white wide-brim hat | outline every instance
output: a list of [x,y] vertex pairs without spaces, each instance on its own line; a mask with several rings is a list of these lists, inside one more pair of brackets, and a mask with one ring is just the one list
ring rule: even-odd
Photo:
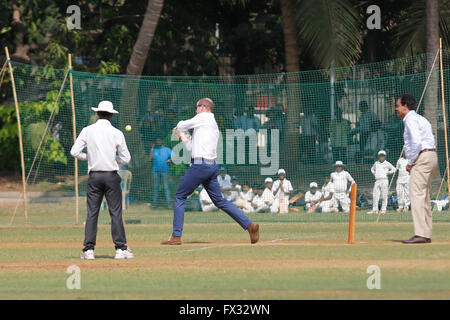
[[284,169],[279,169],[277,173],[277,175],[283,174],[286,175],[286,173]]
[[386,156],[386,152],[383,150],[381,150],[378,152],[378,156],[382,155],[385,156]]
[[98,105],[98,107],[97,108],[93,107],[90,109],[96,112],[107,112],[113,114],[118,114],[119,112],[115,110],[114,109],[112,102],[108,101],[101,101]]
[[273,181],[273,179],[269,177],[267,177],[264,182],[267,183],[272,183]]
[[336,161],[334,165],[335,167],[339,166],[344,167],[344,163],[341,161]]
[[318,186],[316,182],[311,182],[313,183],[310,183],[309,187],[312,188],[318,188]]

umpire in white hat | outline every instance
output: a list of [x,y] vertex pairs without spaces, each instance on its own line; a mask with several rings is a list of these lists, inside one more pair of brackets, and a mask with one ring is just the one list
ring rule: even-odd
[[[117,172],[119,169],[119,164],[127,164],[131,158],[123,133],[111,125],[110,120],[114,114],[118,114],[110,101],[101,101],[97,107],[90,108],[97,113],[99,120],[95,123],[82,129],[71,150],[71,155],[80,160],[87,160],[89,176],[87,187],[87,217],[85,227],[85,233],[84,248],[80,259],[91,260],[95,259],[94,252],[96,241],[98,217],[101,204],[105,195],[111,218],[111,231],[116,250],[115,259],[127,259],[135,257],[127,246],[125,231],[122,218],[122,193],[120,185],[121,179]],[[82,152],[84,148],[87,148],[87,153]]]

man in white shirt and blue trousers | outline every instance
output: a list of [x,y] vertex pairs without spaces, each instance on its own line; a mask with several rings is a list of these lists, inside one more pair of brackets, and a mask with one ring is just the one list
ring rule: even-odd
[[416,113],[416,102],[413,96],[409,94],[402,94],[397,100],[395,109],[399,117],[403,119],[404,127],[404,150],[408,163],[406,169],[410,174],[410,200],[415,232],[413,237],[402,242],[407,244],[424,243],[430,243],[432,232],[432,218],[430,192],[432,178],[438,167],[438,160],[436,151],[435,140],[430,122],[422,116]]
[[181,240],[184,221],[185,203],[188,196],[201,184],[204,186],[215,206],[224,211],[229,215],[245,230],[249,232],[251,243],[256,243],[259,239],[259,225],[253,222],[239,209],[235,205],[223,198],[217,177],[218,173],[218,166],[216,162],[217,154],[217,147],[219,136],[219,130],[213,113],[214,105],[213,101],[209,98],[201,98],[196,105],[196,116],[188,120],[180,121],[175,128],[176,133],[193,129],[192,139],[185,143],[187,149],[191,151],[191,165],[181,180],[179,187],[175,195],[174,206],[173,232],[170,238],[160,244],[167,245],[181,245]]
[[[110,120],[114,114],[119,113],[113,108],[113,104],[109,101],[103,101],[99,103],[98,108],[90,108],[99,115],[99,120],[95,123],[82,129],[71,150],[71,155],[81,160],[88,160],[88,165],[89,177],[87,187],[87,217],[85,225],[85,233],[84,248],[80,259],[87,260],[95,260],[94,249],[96,244],[97,226],[99,211],[104,195],[106,198],[111,218],[111,231],[116,250],[115,259],[129,259],[134,257],[133,253],[128,249],[122,216],[122,193],[120,185],[121,179],[117,172],[119,169],[119,164],[127,164],[131,158],[123,133],[111,125]],[[87,153],[82,152],[84,148],[87,148]]]

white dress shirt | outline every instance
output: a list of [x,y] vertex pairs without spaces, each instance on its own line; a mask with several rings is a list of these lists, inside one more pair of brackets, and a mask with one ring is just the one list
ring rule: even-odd
[[[88,172],[93,171],[115,171],[119,170],[119,164],[127,164],[131,158],[123,133],[111,125],[110,121],[105,119],[99,119],[97,122],[87,127],[83,128],[71,149],[71,155],[81,160],[88,160]],[[85,147],[87,148],[87,153],[82,152]]]
[[388,175],[393,174],[396,170],[392,164],[385,160],[386,161],[380,162],[381,161],[376,161],[371,168],[371,171],[373,175],[374,175],[376,180],[384,179],[388,179]]
[[341,172],[337,172],[337,171],[331,173],[330,178],[331,178],[331,182],[333,182],[335,190],[335,193],[343,193],[351,190],[351,185],[348,189],[348,182],[350,182],[352,186],[355,182],[351,175],[347,172],[348,171],[343,170]]
[[408,165],[413,165],[415,161],[419,155],[420,151],[427,149],[436,149],[435,141],[432,130],[432,126],[428,120],[411,109],[406,115],[403,119],[405,129],[404,132],[404,147],[405,155],[408,160]]
[[187,142],[186,146],[189,151],[190,149],[192,158],[203,158],[209,160],[215,160],[217,157],[217,147],[219,136],[219,131],[213,112],[201,112],[194,117],[188,120],[178,122],[177,127],[180,131],[194,129],[191,141]]

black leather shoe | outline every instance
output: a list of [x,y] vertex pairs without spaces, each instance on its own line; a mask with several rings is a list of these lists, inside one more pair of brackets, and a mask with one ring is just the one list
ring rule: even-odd
[[407,244],[416,244],[427,243],[431,243],[431,240],[432,239],[414,235],[416,236],[411,237],[413,238],[411,238],[407,240],[402,241],[402,243]]

